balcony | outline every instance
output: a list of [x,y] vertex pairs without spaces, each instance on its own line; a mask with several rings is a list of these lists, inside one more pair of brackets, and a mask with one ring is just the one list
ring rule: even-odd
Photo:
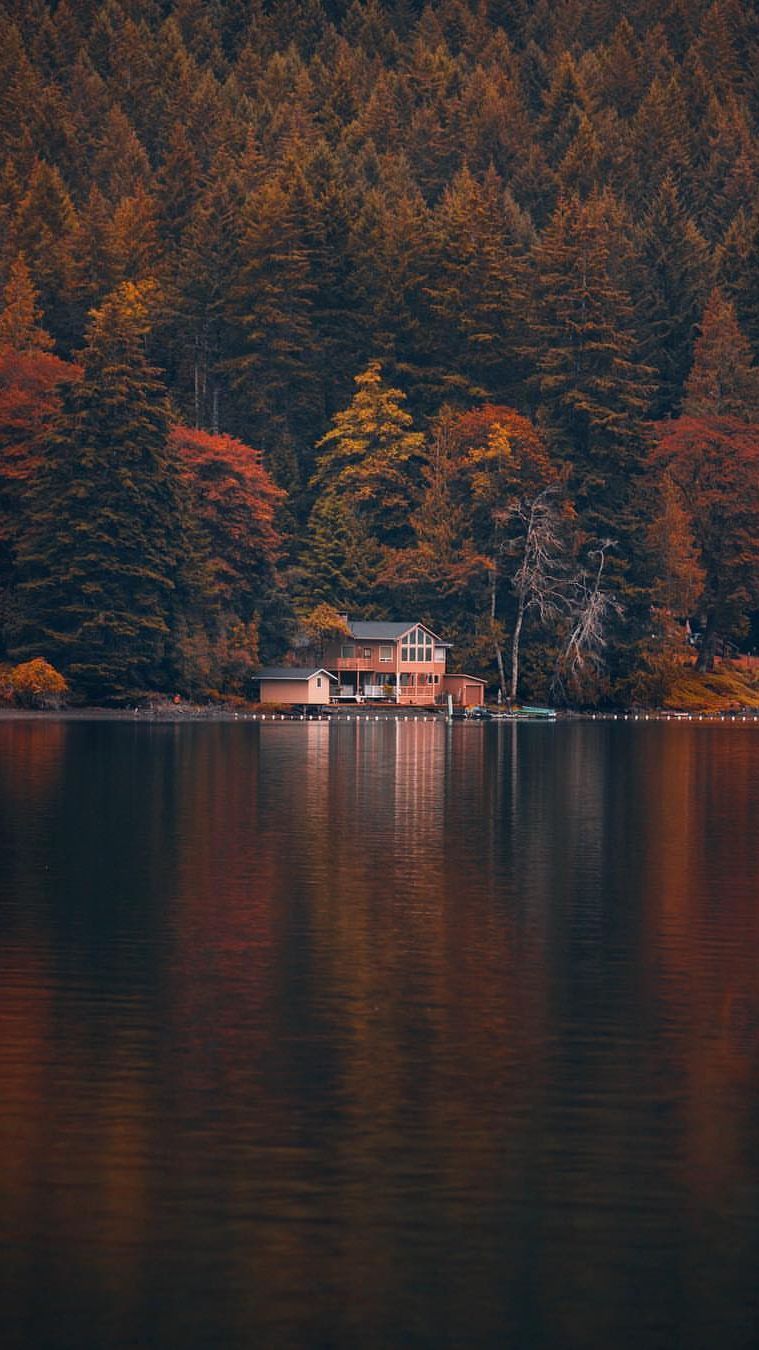
[[389,674],[394,671],[394,664],[392,660],[381,660],[375,652],[367,656],[343,657],[337,657],[331,667],[339,672],[379,672],[386,668]]

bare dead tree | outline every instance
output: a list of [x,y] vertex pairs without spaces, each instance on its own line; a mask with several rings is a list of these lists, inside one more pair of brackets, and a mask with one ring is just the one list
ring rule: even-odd
[[611,591],[605,590],[602,585],[607,552],[616,542],[607,538],[588,554],[589,558],[598,560],[593,574],[584,569],[575,579],[575,593],[572,624],[557,665],[552,684],[552,692],[563,694],[566,679],[576,687],[581,687],[590,678],[597,679],[603,668],[608,628],[612,618],[621,615],[622,607]]
[[511,664],[510,699],[516,700],[519,678],[520,645],[524,620],[529,611],[535,611],[543,624],[554,621],[569,609],[571,603],[567,570],[567,544],[562,530],[563,516],[557,497],[557,485],[548,485],[529,503],[517,503],[510,514],[521,523],[521,559],[512,580],[512,586],[517,598],[517,610],[511,638]]

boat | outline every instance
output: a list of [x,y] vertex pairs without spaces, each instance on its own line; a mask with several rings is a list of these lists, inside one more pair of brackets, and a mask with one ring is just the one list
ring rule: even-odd
[[521,705],[495,712],[490,715],[497,720],[554,720],[558,717],[556,709],[532,705]]

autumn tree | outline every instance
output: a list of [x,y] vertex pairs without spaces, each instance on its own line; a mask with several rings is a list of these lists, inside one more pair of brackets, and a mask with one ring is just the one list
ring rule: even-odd
[[269,649],[278,636],[271,631],[281,615],[282,601],[276,570],[283,546],[277,516],[285,496],[263,467],[261,452],[227,435],[213,435],[180,425],[172,428],[168,441],[186,489],[187,507],[202,548],[205,572],[203,601],[200,610],[186,626],[198,648],[203,644],[199,629],[205,624],[207,679],[214,687],[241,688],[259,653],[259,643]]
[[404,406],[405,397],[401,390],[385,383],[380,362],[375,360],[355,379],[356,391],[348,408],[336,414],[331,426],[317,444],[318,458],[312,486],[326,497],[340,500],[355,513],[372,536],[381,544],[396,545],[408,538],[409,509],[417,494],[417,472],[423,441],[422,434],[414,430],[412,417]]
[[669,474],[682,493],[688,509],[690,526],[704,580],[696,608],[705,623],[698,663],[701,670],[711,670],[720,640],[741,630],[751,609],[759,603],[759,435],[757,369],[751,364],[749,344],[738,326],[733,306],[716,290],[709,300],[696,346],[694,366],[687,384],[683,416],[672,422],[659,423],[657,443],[652,453],[652,464]]

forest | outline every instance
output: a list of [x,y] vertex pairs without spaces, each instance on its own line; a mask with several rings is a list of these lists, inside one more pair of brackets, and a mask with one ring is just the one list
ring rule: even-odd
[[87,703],[127,701],[150,691],[196,699],[245,694],[260,662],[286,660],[339,624],[339,616],[421,620],[455,644],[455,667],[485,676],[494,690],[582,706],[660,704],[685,664],[707,673],[722,656],[759,645],[759,20],[754,0],[468,0],[0,0],[0,662],[5,671],[42,659]]

